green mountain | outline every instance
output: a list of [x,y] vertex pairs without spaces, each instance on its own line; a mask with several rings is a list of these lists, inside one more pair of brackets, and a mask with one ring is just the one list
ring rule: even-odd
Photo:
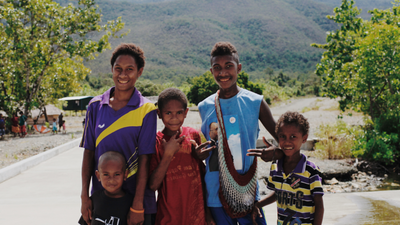
[[[130,33],[122,39],[111,40],[112,49],[122,42],[134,42],[143,48],[147,57],[145,70],[142,77],[161,83],[168,81],[172,81],[179,85],[190,77],[201,75],[209,68],[209,54],[212,47],[217,41],[229,41],[237,47],[244,71],[248,72],[252,78],[262,78],[267,67],[280,71],[298,73],[309,73],[313,71],[321,56],[321,50],[310,47],[310,43],[325,43],[326,31],[334,30],[338,27],[326,18],[326,15],[333,14],[333,4],[327,4],[337,1],[336,7],[340,5],[340,0],[235,0],[177,0],[173,1],[157,0],[132,0],[128,1],[116,0],[101,0],[97,2],[102,11],[104,21],[115,19],[120,16],[125,23],[125,30],[130,29]],[[97,59],[86,63],[94,76],[111,72],[109,61],[111,54],[111,50],[99,55]]]
[[[362,19],[368,19],[372,16],[368,13],[369,10],[373,10],[374,8],[383,9],[387,9],[392,7],[392,0],[355,0],[355,6],[362,10],[361,15]],[[313,1],[323,3],[329,6],[336,7],[340,6],[342,0],[315,0]]]

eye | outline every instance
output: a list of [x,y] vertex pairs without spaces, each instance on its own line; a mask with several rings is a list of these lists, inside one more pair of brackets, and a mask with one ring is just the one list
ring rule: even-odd
[[295,135],[291,135],[293,136],[291,136],[289,137],[293,139],[297,137]]
[[214,66],[213,69],[215,70],[219,70],[220,68],[220,66]]

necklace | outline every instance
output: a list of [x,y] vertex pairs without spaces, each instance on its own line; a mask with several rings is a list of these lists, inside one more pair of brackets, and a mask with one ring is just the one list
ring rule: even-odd
[[224,209],[231,218],[237,218],[245,216],[252,211],[254,205],[257,185],[257,159],[255,158],[248,171],[242,175],[237,172],[235,168],[226,135],[222,112],[219,100],[219,92],[218,90],[215,100],[215,105],[218,122],[218,158],[220,175],[219,176],[220,183],[219,196]]

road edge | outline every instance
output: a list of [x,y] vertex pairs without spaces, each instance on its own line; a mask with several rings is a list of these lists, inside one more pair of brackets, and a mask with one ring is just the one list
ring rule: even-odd
[[1,169],[0,170],[0,183],[1,183],[37,165],[74,147],[78,146],[82,138],[78,138],[64,144],[51,149],[34,156],[28,158],[8,166]]

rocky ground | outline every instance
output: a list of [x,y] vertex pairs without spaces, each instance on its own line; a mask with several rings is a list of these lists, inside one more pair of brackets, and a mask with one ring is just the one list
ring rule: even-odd
[[[388,187],[392,189],[400,189],[397,178],[389,181],[387,178],[390,171],[386,171],[378,166],[365,162],[358,162],[353,159],[341,160],[322,160],[314,157],[310,154],[310,160],[316,163],[321,168],[324,178],[324,191],[333,193],[359,191],[372,191],[384,187]],[[83,116],[65,116],[67,130],[65,134],[41,134],[31,131],[25,138],[13,137],[9,135],[0,141],[0,169],[7,166],[24,159],[73,140],[82,136],[82,124]],[[334,123],[340,114],[337,101],[325,98],[305,98],[301,99],[292,100],[270,108],[276,121],[282,113],[289,110],[301,112],[309,119],[310,125],[310,131],[309,138],[315,138],[314,134],[318,127],[323,124]],[[200,131],[201,125],[201,121],[198,112],[195,107],[190,110],[183,126],[190,126]],[[260,186],[261,194],[266,194],[268,191],[262,181],[269,175],[270,163],[260,162],[258,171],[259,171]],[[362,115],[356,115],[351,116],[343,115],[343,119],[346,123],[356,125],[362,124]],[[271,137],[260,123],[260,136]],[[162,122],[158,120],[158,131],[163,128]],[[304,151],[305,155],[311,152]]]

